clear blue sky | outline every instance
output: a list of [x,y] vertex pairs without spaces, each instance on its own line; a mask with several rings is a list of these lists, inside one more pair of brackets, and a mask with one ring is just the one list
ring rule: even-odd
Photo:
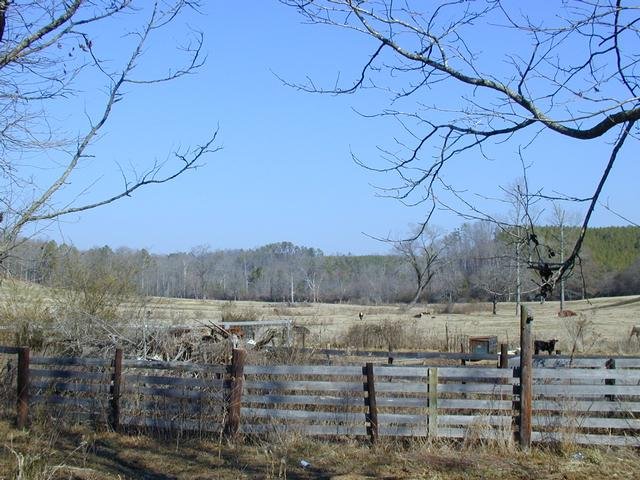
[[[273,1],[246,2],[208,1],[201,15],[189,15],[188,23],[204,32],[208,61],[199,74],[167,85],[134,90],[118,106],[101,139],[94,145],[95,164],[141,165],[155,159],[163,160],[173,147],[197,144],[219,125],[221,151],[208,157],[201,168],[160,187],[148,188],[123,201],[64,219],[41,235],[71,243],[80,248],[100,246],[143,248],[160,253],[189,250],[193,246],[207,244],[213,249],[248,248],[283,240],[322,249],[326,253],[374,253],[387,251],[389,247],[364,235],[399,237],[424,216],[424,207],[408,208],[391,199],[378,198],[372,184],[393,185],[395,177],[375,175],[354,164],[350,151],[373,163],[378,159],[376,145],[389,145],[399,128],[392,120],[364,119],[352,109],[375,112],[385,97],[373,92],[347,96],[311,95],[283,85],[273,72],[293,82],[312,78],[318,85],[331,86],[339,73],[342,79],[351,78],[374,47],[367,39],[339,29],[302,24],[296,12]],[[526,154],[535,164],[530,173],[533,186],[580,196],[590,193],[608,152],[607,146],[550,137]],[[516,143],[497,149],[501,156],[492,162],[468,156],[452,163],[448,175],[457,188],[492,195],[522,174],[515,156]],[[623,214],[637,220],[637,163],[628,144],[602,197]],[[73,180],[67,199],[97,179],[86,199],[117,187],[118,175],[102,175],[89,163]],[[148,68],[161,70],[172,53],[158,43],[148,50]],[[439,212],[433,222],[447,230],[455,228],[462,220],[446,212]],[[78,115],[90,100],[82,96],[68,103],[69,112],[60,111],[61,117]],[[621,224],[620,220],[599,209],[593,225]],[[485,207],[497,213],[503,208],[497,204]],[[162,40],[169,46],[171,34]]]

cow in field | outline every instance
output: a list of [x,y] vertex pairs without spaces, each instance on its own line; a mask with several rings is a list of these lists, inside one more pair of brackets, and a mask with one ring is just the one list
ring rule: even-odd
[[559,341],[556,339],[546,341],[542,340],[534,340],[534,346],[535,354],[538,355],[540,351],[547,351],[550,356],[555,349],[556,343]]
[[577,316],[576,312],[575,312],[571,310],[560,310],[558,313],[558,317],[568,317]]
[[630,338],[634,336],[635,336],[640,339],[640,325],[636,325],[632,327],[630,334]]

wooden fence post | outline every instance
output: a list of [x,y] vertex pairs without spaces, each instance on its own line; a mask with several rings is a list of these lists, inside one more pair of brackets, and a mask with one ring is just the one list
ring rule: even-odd
[[225,428],[225,433],[227,437],[235,437],[238,433],[240,422],[241,408],[244,379],[244,368],[246,357],[246,351],[242,349],[233,349],[232,354],[230,388],[230,392],[227,410],[227,420]]
[[123,350],[120,348],[116,348],[115,353],[113,368],[114,367],[112,380],[111,395],[111,405],[109,421],[111,428],[115,431],[119,431],[120,427],[120,401],[122,377],[122,370]]
[[28,422],[29,410],[29,400],[30,394],[29,390],[30,384],[29,372],[30,356],[30,349],[27,347],[23,347],[18,350],[17,384],[17,427],[20,429],[25,428]]
[[435,366],[428,369],[428,429],[427,433],[429,438],[436,439],[438,435],[437,387],[438,383],[438,370]]
[[365,367],[366,381],[367,401],[368,411],[366,419],[368,423],[367,429],[372,443],[376,443],[378,436],[378,426],[377,407],[373,363],[368,362]]
[[526,306],[521,305],[520,320],[521,333],[520,379],[519,432],[519,442],[522,449],[528,450],[531,445],[532,427],[532,374],[533,360],[532,349],[533,351],[532,330],[533,318],[528,312]]
[[[615,369],[616,367],[616,362],[614,358],[611,358],[607,360],[605,365],[606,369]],[[615,379],[610,378],[606,378],[605,381],[605,385],[615,385],[616,383]],[[609,401],[615,402],[616,400],[616,395],[611,394],[605,396],[606,400]]]
[[498,364],[498,368],[503,369],[507,369],[508,367],[508,344],[504,343],[500,343],[500,356]]

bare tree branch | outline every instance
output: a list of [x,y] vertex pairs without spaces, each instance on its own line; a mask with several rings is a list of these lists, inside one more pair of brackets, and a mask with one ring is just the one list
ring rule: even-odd
[[[569,0],[546,11],[499,0],[474,1],[456,0],[421,2],[382,0],[280,0],[299,11],[307,22],[340,27],[364,36],[373,45],[374,53],[367,56],[355,79],[344,87],[337,85],[333,88],[316,87],[312,81],[295,86],[309,92],[342,94],[372,87],[389,95],[389,105],[401,104],[366,116],[395,118],[410,141],[394,138],[396,148],[379,148],[384,165],[380,166],[352,155],[356,163],[374,172],[396,174],[400,184],[380,189],[382,196],[393,197],[408,205],[437,204],[460,212],[462,208],[450,206],[438,193],[446,193],[468,211],[462,218],[496,222],[504,232],[511,228],[482,211],[453,188],[446,176],[448,163],[461,155],[474,151],[487,158],[487,147],[507,142],[517,143],[519,152],[546,131],[571,139],[603,142],[622,128],[593,194],[580,196],[561,194],[548,195],[542,188],[522,191],[528,202],[558,199],[588,203],[581,232],[571,254],[560,266],[550,263],[534,248],[529,267],[539,271],[541,294],[548,295],[556,281],[570,272],[578,258],[584,235],[601,192],[622,146],[632,135],[632,127],[640,117],[640,60],[637,55],[640,38],[640,8],[624,0]],[[483,34],[497,39],[498,47],[477,45],[479,27]],[[529,217],[526,230],[535,236],[534,222]],[[441,94],[447,86],[458,103]],[[429,208],[422,224],[426,226],[434,210]],[[577,164],[578,160],[562,159]]]
[[[125,85],[135,85],[139,88],[152,88],[154,84],[170,82],[195,73],[204,65],[206,57],[203,53],[204,38],[201,32],[189,30],[191,40],[179,48],[183,62],[177,69],[172,65],[167,73],[143,79],[136,75],[150,46],[151,37],[176,21],[184,10],[198,8],[198,1],[176,0],[147,4],[133,0],[74,0],[67,2],[51,0],[0,1],[0,153],[0,203],[4,210],[0,222],[0,263],[18,243],[26,226],[99,207],[122,199],[145,187],[164,184],[197,167],[207,155],[220,150],[215,145],[218,128],[198,146],[174,152],[172,162],[151,162],[150,166],[137,168],[140,173],[123,176],[123,186],[99,198],[78,205],[78,199],[61,207],[58,198],[73,182],[73,175],[86,159],[93,157],[90,149],[104,132],[118,103],[131,92],[125,91]],[[94,71],[106,80],[106,94],[99,115],[85,113],[87,123],[84,132],[74,139],[68,137],[49,121],[50,109],[55,108],[55,100],[80,93],[79,75]],[[96,26],[117,18],[126,14],[129,20],[138,19],[138,27],[126,37],[118,55],[114,55],[109,45],[102,45],[101,54],[92,40]],[[50,170],[59,173],[46,183],[29,173],[33,167],[23,161],[25,153],[40,160],[42,169],[47,161],[51,162]],[[27,185],[33,193],[30,197],[25,193]],[[79,189],[86,193],[89,187]]]

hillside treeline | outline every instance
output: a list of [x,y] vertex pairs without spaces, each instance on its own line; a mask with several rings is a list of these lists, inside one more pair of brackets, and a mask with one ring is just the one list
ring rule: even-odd
[[[142,249],[100,247],[82,251],[72,246],[48,241],[24,240],[4,265],[6,276],[54,287],[99,290],[117,287],[121,291],[151,296],[235,300],[379,303],[408,302],[417,297],[419,301],[440,302],[484,300],[513,301],[519,274],[523,299],[533,299],[538,290],[535,276],[527,267],[527,259],[503,233],[486,223],[464,224],[453,232],[442,234],[425,233],[425,237],[410,242],[391,244],[387,255],[328,255],[317,249],[281,242],[250,249],[212,250],[206,246],[193,247],[189,252],[154,254]],[[639,294],[640,290],[640,228],[632,227],[593,228],[587,234],[580,261],[565,284],[565,298],[572,299],[589,296]],[[539,227],[537,232],[542,241],[559,256],[566,253],[579,232],[574,228],[564,228],[562,238],[557,227]],[[421,290],[417,277],[417,271],[428,272],[429,279]],[[558,286],[552,295],[558,299]]]

